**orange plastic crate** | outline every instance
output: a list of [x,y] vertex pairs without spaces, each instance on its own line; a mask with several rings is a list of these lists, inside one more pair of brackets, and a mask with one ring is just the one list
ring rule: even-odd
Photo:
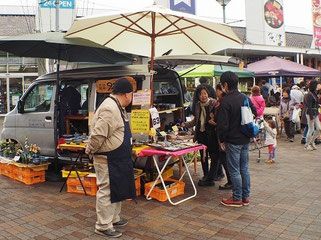
[[[96,178],[94,177],[80,177],[81,181],[82,181],[83,185],[87,185],[94,186],[94,184],[97,188],[96,182]],[[81,185],[79,180],[78,177],[69,177],[67,181],[67,184],[74,185]]]
[[[97,192],[98,188],[96,182],[96,178],[94,177],[82,177],[80,178],[84,187],[86,191],[87,195],[95,196]],[[71,177],[73,178],[68,178],[67,183],[67,192],[72,193],[85,194],[82,187],[78,177]]]
[[[80,183],[79,184],[72,185],[74,184],[68,184],[67,182],[67,191],[68,193],[72,193],[85,194],[82,187]],[[97,190],[98,190],[97,186],[94,186],[84,185],[84,187],[86,191],[87,195],[96,196]]]
[[140,177],[139,177],[135,179],[135,186],[136,192],[136,196],[140,196],[141,194],[141,186]]
[[[184,182],[169,178],[163,180],[166,181],[170,181],[176,184],[173,185],[173,186],[167,188],[170,198],[185,194],[184,193],[185,184]],[[151,198],[156,199],[159,201],[166,201],[168,200],[165,190],[154,187],[150,195]],[[151,188],[154,182],[150,182],[145,184],[145,190],[144,194],[146,197]],[[159,180],[158,179],[157,184],[161,183],[161,180]]]
[[6,176],[10,178],[14,178],[14,172],[15,166],[11,164],[1,163],[0,170],[0,174]]
[[25,183],[27,185],[32,185],[38,183],[45,182],[45,171],[33,171],[35,172],[28,173],[24,173],[14,172],[14,179],[21,182]]

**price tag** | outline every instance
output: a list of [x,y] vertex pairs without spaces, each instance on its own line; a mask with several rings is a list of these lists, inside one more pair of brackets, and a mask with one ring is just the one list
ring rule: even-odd
[[164,137],[167,135],[166,132],[162,131],[160,132],[161,136],[165,136]]
[[156,129],[155,128],[151,128],[149,134],[149,135],[154,137],[155,135],[156,137]]
[[178,132],[178,128],[175,124],[173,127],[172,125],[172,130],[176,132],[177,130]]
[[159,114],[156,108],[155,107],[150,109],[149,110],[151,115],[151,119],[153,128],[158,129],[156,128],[160,128],[160,119]]

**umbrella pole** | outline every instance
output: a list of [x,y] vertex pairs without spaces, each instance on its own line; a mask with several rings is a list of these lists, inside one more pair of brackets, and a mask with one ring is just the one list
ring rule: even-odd
[[152,19],[151,17],[152,22],[152,26],[151,43],[151,59],[150,68],[151,76],[150,80],[151,98],[151,106],[153,106],[153,81],[154,69],[154,65],[155,47],[155,18],[156,14],[153,12],[151,13]]
[[56,80],[56,84],[55,101],[54,120],[54,135],[55,153],[55,169],[57,172],[58,168],[58,154],[57,150],[59,134],[59,130],[58,126],[59,120],[58,122],[59,114],[59,91],[60,87],[59,80],[60,62],[60,50],[58,53],[58,57],[56,67],[57,75]]

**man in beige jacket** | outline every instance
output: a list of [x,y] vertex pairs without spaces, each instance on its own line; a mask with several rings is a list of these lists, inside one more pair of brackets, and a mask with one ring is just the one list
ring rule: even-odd
[[120,78],[115,82],[112,93],[109,98],[105,99],[96,111],[92,122],[90,138],[86,148],[86,154],[93,154],[94,164],[98,188],[96,199],[96,205],[97,221],[95,227],[95,233],[109,237],[119,237],[123,234],[113,228],[127,225],[127,220],[121,219],[119,215],[121,210],[121,201],[128,199],[135,199],[136,195],[133,172],[133,164],[131,154],[131,135],[127,115],[124,108],[130,104],[132,100],[132,96],[133,88],[130,82],[125,78]]

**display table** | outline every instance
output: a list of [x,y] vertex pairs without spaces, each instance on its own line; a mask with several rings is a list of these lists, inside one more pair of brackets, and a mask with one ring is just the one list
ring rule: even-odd
[[[85,195],[87,195],[86,191],[84,187],[81,179],[77,170],[77,169],[76,165],[78,160],[81,162],[82,157],[85,152],[86,146],[86,144],[84,143],[77,144],[69,143],[71,144],[64,143],[63,144],[59,144],[57,147],[57,149],[67,151],[69,155],[71,162],[73,163],[71,168],[60,190],[60,192],[62,191],[72,171],[75,171],[79,180]],[[79,154],[77,156],[75,160],[74,162],[73,159],[71,155],[71,152],[75,152]]]
[[[160,179],[165,191],[168,201],[173,205],[177,205],[196,196],[197,194],[197,190],[195,186],[187,164],[184,157],[187,153],[194,152],[194,159],[198,150],[206,150],[206,146],[202,145],[194,147],[193,147],[182,150],[176,151],[171,152],[171,151],[160,150],[152,148],[149,148],[143,149],[139,152],[137,156],[142,157],[148,156],[152,156],[153,161],[158,173],[158,175],[153,184],[146,197],[147,200],[151,200],[150,194],[157,183],[159,179]],[[170,161],[170,160],[175,157],[179,157],[182,161],[185,167],[185,171],[180,177],[179,182],[183,177],[186,171],[193,187],[194,191],[193,195],[187,197],[179,201],[175,202],[172,201],[166,187],[162,174],[166,167]],[[164,155],[169,156],[166,160],[161,170],[159,168],[155,156],[161,156],[159,155]]]

